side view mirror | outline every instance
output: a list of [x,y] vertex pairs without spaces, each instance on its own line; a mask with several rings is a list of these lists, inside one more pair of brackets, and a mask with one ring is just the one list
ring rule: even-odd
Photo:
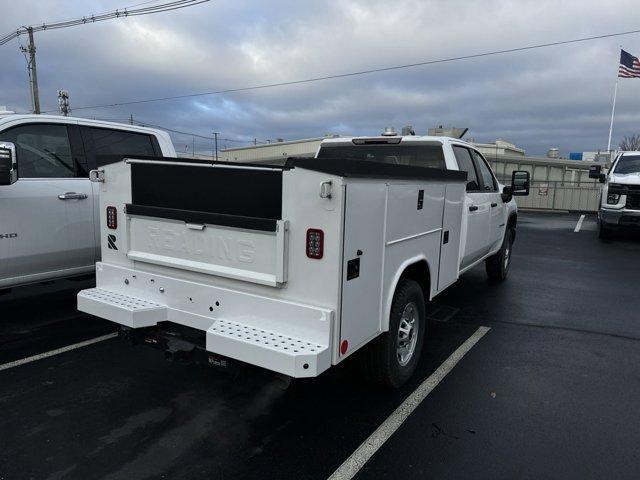
[[14,144],[9,142],[0,142],[0,185],[11,185],[17,181],[17,173],[16,152]]
[[599,179],[600,183],[604,183],[606,178],[606,175],[601,171],[603,166],[599,165],[594,165],[590,167],[589,172],[589,178],[595,179]]
[[514,196],[528,196],[530,189],[530,173],[526,171],[513,171],[512,176],[511,194]]

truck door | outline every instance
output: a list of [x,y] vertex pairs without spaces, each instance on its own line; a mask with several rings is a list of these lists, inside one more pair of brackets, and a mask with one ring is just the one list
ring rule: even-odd
[[90,268],[95,260],[95,247],[93,197],[82,147],[75,142],[79,136],[76,125],[34,123],[12,127],[0,133],[0,139],[15,143],[18,171],[18,181],[12,185],[0,187],[0,224],[3,231],[13,235],[8,239],[0,239],[0,286],[4,280],[6,285],[58,277],[72,273],[74,269]]
[[472,150],[472,155],[482,183],[481,187],[487,198],[490,203],[490,212],[489,251],[500,246],[504,235],[505,225],[505,210],[504,203],[498,188],[498,184],[486,161],[479,152]]
[[489,251],[489,239],[491,202],[489,196],[482,189],[480,179],[472,158],[471,151],[464,146],[453,145],[453,149],[460,171],[466,171],[468,176],[466,188],[465,203],[463,207],[463,244],[460,267],[464,268],[478,260]]

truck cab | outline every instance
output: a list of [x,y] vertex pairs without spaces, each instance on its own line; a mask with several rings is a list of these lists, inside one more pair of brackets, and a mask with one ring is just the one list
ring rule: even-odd
[[26,284],[92,273],[100,257],[97,185],[89,182],[89,171],[99,167],[107,158],[127,154],[158,156],[162,155],[175,156],[175,151],[167,133],[158,130],[128,125],[79,118],[45,115],[0,115],[0,146],[4,155],[0,169],[0,273],[0,290]]
[[600,207],[598,212],[599,234],[600,238],[610,238],[616,230],[627,228],[640,228],[640,151],[628,151],[618,154],[607,174],[602,172],[602,165],[591,166],[589,177],[598,179],[603,185],[601,193]]

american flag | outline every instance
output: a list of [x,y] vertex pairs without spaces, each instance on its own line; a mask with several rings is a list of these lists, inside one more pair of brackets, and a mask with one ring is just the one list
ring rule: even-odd
[[636,57],[621,49],[621,54],[620,61],[618,77],[623,78],[640,78],[640,60]]

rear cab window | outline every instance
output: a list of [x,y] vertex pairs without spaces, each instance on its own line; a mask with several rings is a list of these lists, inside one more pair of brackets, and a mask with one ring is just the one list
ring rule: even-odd
[[318,153],[317,158],[332,158],[349,159],[381,163],[431,168],[446,169],[442,145],[436,142],[424,143],[411,142],[411,144],[365,144],[361,145],[329,144],[322,145]]
[[82,137],[88,152],[93,159],[93,163],[98,167],[111,162],[117,157],[130,156],[160,156],[161,154],[157,140],[154,136],[149,134],[101,127],[82,126]]

